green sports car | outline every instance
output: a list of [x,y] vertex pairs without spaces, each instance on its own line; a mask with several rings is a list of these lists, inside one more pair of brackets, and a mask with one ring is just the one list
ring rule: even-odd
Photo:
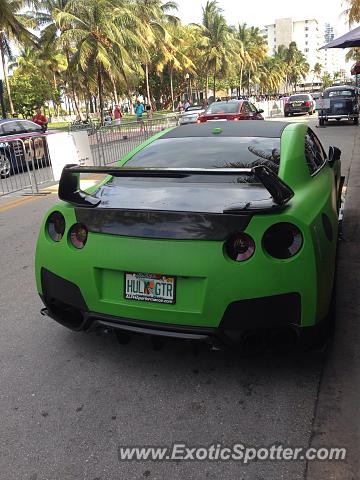
[[[132,151],[115,166],[97,167],[65,166],[59,185],[59,202],[46,215],[40,231],[36,254],[36,278],[38,291],[45,305],[42,312],[70,329],[88,331],[99,329],[115,329],[119,334],[144,333],[156,336],[201,340],[218,345],[236,344],[255,335],[270,338],[288,334],[297,338],[315,332],[328,321],[334,282],[338,229],[338,216],[341,196],[340,149],[331,146],[327,154],[314,132],[306,124],[243,121],[239,122],[215,122],[171,128],[157,134]],[[79,177],[84,171],[108,174],[103,182],[85,192],[79,188]]]

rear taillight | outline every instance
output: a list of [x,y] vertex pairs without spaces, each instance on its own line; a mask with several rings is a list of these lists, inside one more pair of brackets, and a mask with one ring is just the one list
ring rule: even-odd
[[309,101],[305,101],[305,106],[309,106],[307,107],[311,106],[311,102]]
[[85,245],[87,241],[88,233],[87,228],[82,224],[76,224],[71,227],[71,228],[69,232],[69,240],[72,245],[77,249],[82,249]]
[[236,233],[227,240],[224,245],[224,249],[227,256],[231,259],[235,261],[240,262],[247,260],[252,257],[255,251],[255,244],[252,238],[248,235],[244,233]]
[[63,215],[59,211],[55,211],[50,214],[47,220],[46,225],[46,229],[49,236],[54,242],[59,242],[63,237],[65,230],[65,219]]
[[236,117],[232,120],[237,121],[241,120],[240,119],[239,117]]
[[287,259],[297,254],[303,246],[303,236],[298,227],[290,223],[287,223],[279,223],[272,226],[265,232],[262,242],[263,248],[270,256],[280,259]]

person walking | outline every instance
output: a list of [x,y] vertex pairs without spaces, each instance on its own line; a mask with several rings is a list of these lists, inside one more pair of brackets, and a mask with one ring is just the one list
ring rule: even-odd
[[144,123],[142,117],[142,116],[144,112],[144,105],[139,101],[141,100],[137,100],[135,110],[136,119],[140,126],[140,132],[143,132],[144,130]]
[[150,104],[147,104],[145,108],[148,121],[149,119],[150,121],[153,117],[153,112],[152,108]]
[[116,125],[120,125],[121,123],[122,115],[121,110],[119,106],[120,105],[115,105],[114,112],[114,124]]

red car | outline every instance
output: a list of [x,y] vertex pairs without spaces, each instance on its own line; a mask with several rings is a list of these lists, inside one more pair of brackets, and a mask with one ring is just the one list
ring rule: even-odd
[[265,120],[261,114],[264,110],[259,110],[250,102],[246,100],[231,100],[229,101],[213,102],[198,119],[198,123],[201,123],[209,121],[230,120],[236,121],[241,120]]

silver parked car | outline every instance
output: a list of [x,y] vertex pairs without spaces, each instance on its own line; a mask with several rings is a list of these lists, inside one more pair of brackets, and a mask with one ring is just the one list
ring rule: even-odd
[[189,106],[185,111],[181,113],[179,120],[179,125],[184,125],[192,123],[197,123],[198,118],[200,114],[202,114],[205,110],[205,108],[201,105],[192,105],[194,106]]

